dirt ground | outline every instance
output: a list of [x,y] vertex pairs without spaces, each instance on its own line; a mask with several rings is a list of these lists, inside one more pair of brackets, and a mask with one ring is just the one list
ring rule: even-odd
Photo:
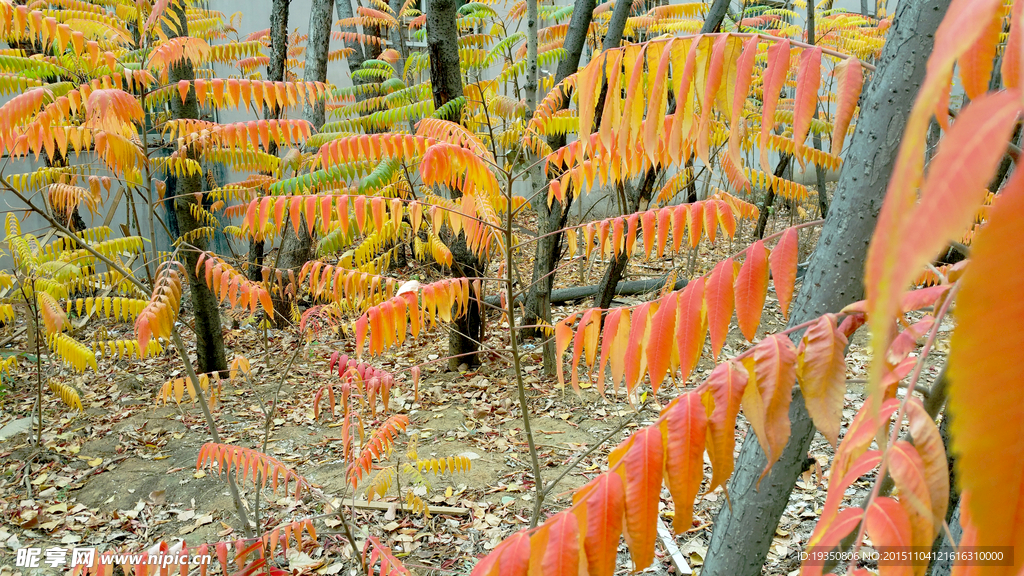
[[[36,380],[27,363],[3,385],[0,424],[0,573],[12,573],[15,549],[31,546],[145,549],[160,541],[185,540],[190,547],[243,536],[225,480],[212,469],[196,470],[199,447],[211,439],[199,408],[189,403],[161,405],[154,394],[166,380],[183,376],[180,360],[170,351],[157,357],[139,361],[103,359],[99,372],[74,375],[54,366],[44,366],[50,375],[81,390],[84,412],[70,411],[44,390],[44,448],[38,450],[21,428],[32,410]],[[408,461],[407,448],[414,441],[419,458],[464,455],[473,464],[469,472],[428,476],[429,484],[415,487],[427,504],[465,509],[465,514],[437,513],[429,517],[400,510],[395,486],[383,500],[391,508],[355,510],[356,540],[378,535],[415,574],[467,574],[477,559],[514,531],[528,525],[535,494],[512,370],[494,354],[487,354],[480,369],[448,372],[440,362],[424,368],[417,402],[404,367],[446,354],[447,335],[436,330],[370,363],[397,375],[388,413],[408,414],[410,423],[386,465]],[[328,513],[350,495],[340,448],[338,420],[313,418],[313,399],[320,387],[337,379],[327,368],[331,351],[352,352],[352,340],[341,336],[304,344],[292,331],[270,330],[265,350],[261,330],[245,325],[225,331],[229,358],[243,353],[252,364],[251,385],[243,380],[224,382],[215,413],[222,442],[258,449],[263,440],[264,416],[260,405],[271,402],[290,355],[301,350],[281,389],[266,452],[308,479],[326,498],[293,498],[282,490],[260,492],[259,515],[263,530],[297,519]],[[638,413],[622,391],[604,401],[591,387],[578,396],[543,374],[537,341],[527,341],[524,374],[544,478],[549,481],[600,438],[621,426],[622,430],[570,471],[544,503],[548,514],[570,505],[572,492],[601,471],[611,448],[637,427],[651,422],[681,388],[667,385]],[[763,574],[793,574],[799,565],[797,554],[812,532],[823,503],[833,448],[818,434],[809,453],[819,463],[798,480],[775,536]],[[319,545],[288,554],[289,568],[334,575],[353,568],[347,543],[337,520],[318,520]],[[693,528],[675,540],[685,560],[699,573],[717,509],[726,503],[720,488],[698,500]],[[850,345],[845,425],[863,400],[862,384],[869,358],[863,329]],[[674,267],[686,273],[683,257],[630,263],[629,278],[660,277]],[[694,273],[746,245],[742,240],[724,240],[696,255]],[[604,265],[575,260],[559,278],[566,282],[597,283]],[[759,336],[785,326],[771,289]],[[734,326],[722,357],[730,357],[750,347]],[[503,348],[501,318],[488,316],[488,344]],[[256,496],[252,481],[242,481],[239,488],[250,519],[254,516]],[[929,385],[946,355],[942,344],[928,361],[923,384]],[[861,500],[875,478],[867,475],[846,493],[847,503]],[[677,572],[663,546],[659,545],[653,572]],[[690,385],[703,379],[713,365],[708,348]],[[662,517],[671,523],[672,503],[663,489]],[[736,430],[737,452],[748,431],[742,415]],[[620,547],[620,574],[631,570],[624,542]],[[106,323],[110,337],[130,331],[129,325]],[[415,484],[410,474],[400,476],[401,489]],[[368,429],[383,421],[381,413],[365,422]],[[644,297],[622,297],[618,302],[633,305]],[[579,307],[554,309],[556,319]],[[2,329],[0,337],[17,331],[13,324]],[[710,479],[710,464],[706,461],[705,482]]]

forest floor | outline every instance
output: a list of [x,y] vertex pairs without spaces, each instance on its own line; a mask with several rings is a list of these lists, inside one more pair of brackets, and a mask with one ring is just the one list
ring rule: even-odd
[[[23,547],[120,547],[137,552],[162,541],[186,540],[189,547],[243,537],[225,481],[213,471],[195,468],[199,447],[210,438],[199,408],[185,401],[180,405],[158,403],[154,394],[166,380],[184,376],[180,360],[170,351],[146,360],[101,360],[100,371],[75,376],[52,365],[47,374],[80,390],[85,411],[70,411],[44,390],[44,448],[36,448],[25,428],[35,397],[35,374],[26,364],[4,385],[0,416],[0,574],[47,572],[14,568],[14,551]],[[352,519],[358,541],[377,535],[416,574],[467,574],[475,562],[505,537],[529,524],[534,499],[530,461],[517,402],[514,373],[497,354],[485,354],[480,368],[449,371],[443,361],[425,367],[416,401],[405,368],[447,354],[447,336],[437,329],[370,363],[397,375],[389,412],[409,415],[409,430],[400,436],[389,463],[407,460],[407,447],[414,442],[419,458],[468,457],[471,471],[428,478],[431,485],[415,488],[426,504],[466,509],[464,514],[402,512],[395,487],[387,494],[385,510],[357,509]],[[341,498],[351,498],[339,445],[339,422],[329,417],[314,420],[313,399],[320,387],[338,379],[327,368],[332,351],[353,352],[352,339],[338,336],[306,343],[292,331],[270,330],[265,342],[262,330],[246,325],[225,329],[228,358],[244,354],[252,366],[250,380],[225,381],[214,413],[223,442],[259,449],[265,421],[260,402],[270,403],[292,354],[298,354],[282,386],[266,452],[304,476],[337,507]],[[668,384],[638,412],[622,391],[604,400],[590,387],[578,395],[543,374],[537,341],[527,341],[524,374],[544,480],[556,479],[568,464],[606,434],[622,429],[565,475],[544,504],[547,514],[571,505],[571,493],[603,469],[608,452],[636,427],[649,424],[681,388]],[[763,574],[790,575],[799,567],[798,553],[810,536],[821,511],[833,450],[823,437],[816,435],[809,454],[817,463],[798,480],[773,541]],[[287,554],[289,568],[333,575],[354,568],[338,521],[318,522],[319,545]],[[718,508],[727,504],[722,488],[698,498],[692,529],[674,539],[688,565],[699,574]],[[298,500],[267,488],[260,494],[259,515],[264,528],[329,511],[323,502],[308,497]],[[849,385],[843,417],[846,426],[863,400],[863,382],[870,359],[864,329],[854,338],[847,358]],[[570,263],[559,285],[596,284],[604,270],[600,262],[579,270],[581,259]],[[694,267],[697,273],[747,244],[740,239],[702,248]],[[628,279],[664,276],[677,262],[667,258],[660,260],[631,262]],[[929,359],[922,384],[929,385],[944,360],[951,321],[945,321],[937,350]],[[786,326],[771,289],[758,337]],[[505,348],[501,319],[493,313],[488,319],[488,345]],[[750,347],[734,326],[722,356],[726,359]],[[864,476],[846,493],[846,504],[860,502],[875,478]],[[678,572],[661,544],[652,572]],[[103,324],[111,337],[130,331],[130,326],[95,319],[87,330]],[[251,480],[239,484],[251,519],[256,495]],[[703,380],[713,366],[707,350],[691,382]],[[670,526],[673,506],[663,489],[662,518]],[[737,453],[749,429],[741,415],[736,431]],[[632,569],[624,543],[620,545],[620,574]],[[585,305],[555,307],[556,319]],[[621,304],[634,304],[652,296],[618,297]],[[19,329],[13,325],[1,329],[0,338]],[[402,491],[410,485],[411,477],[401,476]],[[371,429],[384,415],[365,421]],[[187,313],[181,321],[189,338]],[[712,468],[706,459],[705,483]]]

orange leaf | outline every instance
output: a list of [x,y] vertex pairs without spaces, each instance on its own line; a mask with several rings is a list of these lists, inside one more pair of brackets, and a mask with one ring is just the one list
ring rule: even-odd
[[650,332],[650,342],[646,352],[648,361],[648,368],[653,392],[657,393],[660,385],[669,371],[675,344],[674,340],[677,311],[676,312],[678,294],[670,292],[660,300],[659,307],[652,318]]
[[617,391],[624,372],[625,357],[630,329],[630,318],[628,308],[619,307],[609,311],[604,322],[602,345],[602,352],[598,374],[597,389],[604,397],[604,378],[606,362],[610,362],[610,367],[613,387]]
[[[787,336],[772,335],[759,342],[753,350],[753,370],[745,387],[742,400],[744,412],[750,422],[767,457],[768,465],[762,473],[760,481],[780,456],[790,434],[789,410],[792,386],[795,379],[796,350]],[[751,366],[746,368],[750,372]]]
[[587,366],[592,367],[595,359],[601,324],[601,309],[593,308],[584,312],[578,327],[574,340],[572,367],[572,387],[580,393],[578,364],[581,354],[585,353]]
[[555,515],[546,521],[548,539],[547,544],[541,564],[541,576],[578,576],[580,552],[579,547],[579,529],[577,516],[568,510]]
[[530,558],[530,536],[526,530],[521,530],[509,536],[481,561],[476,564],[471,572],[471,576],[526,576],[528,571]]
[[703,399],[709,416],[708,421],[709,430],[706,439],[708,453],[712,462],[713,474],[707,489],[708,493],[723,484],[730,477],[734,468],[733,453],[735,442],[735,422],[740,406],[742,396],[748,380],[747,370],[731,360],[717,365],[706,381],[709,388]]
[[[985,95],[965,106],[951,129],[942,140],[920,192],[920,202],[915,204],[920,163],[923,156],[923,136],[927,122],[932,112],[912,112],[867,256],[865,283],[872,326],[872,348],[875,352],[871,372],[872,386],[877,386],[884,369],[883,353],[889,340],[888,325],[895,315],[899,297],[925,264],[941,250],[949,239],[956,238],[972,224],[977,208],[987,195],[986,186],[1005,150],[1007,141],[1020,108],[1020,93],[1012,90]],[[984,15],[991,6],[990,0],[979,0],[966,7],[956,4],[951,6],[937,36],[971,35],[970,28],[946,29],[947,22]],[[937,43],[930,61],[935,61],[950,48]],[[923,86],[919,99],[928,95],[928,90],[949,89],[944,79],[938,87]],[[958,47],[963,39],[945,39]]]
[[675,505],[674,530],[678,534],[690,529],[692,524],[694,500],[699,491],[703,476],[703,460],[707,422],[706,412],[698,394],[691,392],[682,395],[669,405],[664,412],[666,432],[666,449],[670,456],[666,462],[666,479]]
[[921,402],[916,398],[911,398],[906,405],[910,432],[916,449],[924,464],[924,470],[932,507],[933,523],[936,531],[941,531],[948,507],[949,491],[949,479],[947,457],[940,433],[935,423],[925,410]]
[[703,99],[701,103],[701,113],[698,125],[698,130],[696,152],[705,165],[709,165],[708,151],[709,147],[710,124],[713,106],[721,83],[725,66],[725,55],[730,37],[727,33],[717,37],[713,45],[712,55],[706,71]]
[[644,343],[650,330],[651,320],[650,308],[652,303],[648,302],[639,306],[632,315],[628,343],[625,358],[624,370],[625,382],[627,391],[631,392],[643,373],[647,361]]
[[1003,83],[1006,88],[1021,88],[1021,69],[1022,51],[1024,51],[1024,11],[1024,3],[1015,2],[1011,9],[1011,21],[1008,39],[1004,50],[1001,67],[1001,75]]
[[584,545],[587,561],[587,570],[590,576],[612,576],[616,566],[616,554],[620,536],[623,530],[624,488],[620,475],[613,473],[606,473],[600,475],[574,495],[574,502],[578,502],[583,496],[588,494],[586,506],[586,531]]
[[770,45],[767,52],[767,66],[763,76],[764,78],[761,130],[760,141],[760,161],[762,172],[771,173],[772,169],[769,164],[768,157],[768,142],[775,125],[775,114],[779,98],[780,92],[784,85],[789,72],[790,50],[790,41],[786,39]]
[[[865,512],[860,507],[851,507],[844,510],[835,516],[833,520],[823,527],[821,521],[816,529],[815,536],[819,529],[823,530],[816,540],[813,534],[805,549],[812,549],[818,552],[826,552],[839,544],[842,539],[859,526]],[[823,571],[824,561],[815,561],[813,562],[805,562],[801,567],[800,576],[820,576]]]
[[726,340],[733,311],[734,303],[734,267],[732,258],[730,257],[718,263],[711,273],[706,285],[705,298],[707,317],[712,349],[712,358],[717,359]]
[[[883,552],[890,547],[911,547],[911,527],[910,522],[904,510],[893,498],[885,497],[876,497],[872,501],[865,514],[866,529],[874,547]],[[880,576],[912,576],[914,572],[914,566],[909,562],[890,562],[879,560]]]
[[555,326],[556,348],[556,369],[560,387],[564,389],[564,375],[562,358],[572,339],[573,335],[572,325],[576,317],[575,313],[569,316]]
[[839,155],[842,151],[843,144],[863,87],[863,71],[861,63],[856,57],[851,57],[842,61],[835,69],[835,74],[838,78],[836,90],[837,99],[833,130],[831,137],[831,155]]
[[841,422],[841,415],[844,402],[846,365],[844,353],[849,339],[837,328],[835,315],[827,314],[809,327],[805,333],[798,350],[797,373],[807,409],[816,427],[833,446],[837,446]]
[[622,465],[616,470],[625,480],[625,513],[626,541],[629,546],[636,570],[640,570],[648,566],[653,561],[655,544],[657,535],[656,526],[662,481],[664,453],[660,428],[643,428],[635,433],[615,449],[609,457],[609,467],[614,469],[621,459]]
[[740,155],[741,134],[740,127],[744,119],[742,115],[747,98],[747,93],[754,75],[753,68],[758,46],[759,37],[755,35],[746,42],[737,64],[735,93],[731,105],[728,151],[734,165],[738,167],[742,166]]
[[[953,452],[957,454],[958,478],[965,492],[971,492],[970,512],[978,533],[978,540],[985,545],[1012,546],[1018,551],[1024,549],[1024,497],[1024,433],[1020,425],[1024,420],[1024,364],[1017,360],[1024,343],[1024,301],[1017,296],[1024,287],[1024,274],[1016,263],[1024,261],[1024,231],[1019,224],[1024,209],[1024,173],[1016,170],[1011,180],[996,199],[989,213],[989,220],[975,238],[971,248],[971,259],[960,281],[961,289],[957,301],[957,325],[952,337],[949,364],[949,407],[952,417]],[[1000,573],[1017,574],[1024,562],[1024,554],[1014,554],[1015,568],[1004,568]]]
[[741,331],[748,341],[753,341],[759,325],[766,297],[769,273],[768,266],[768,253],[762,241],[760,239],[746,251],[746,256],[735,280],[735,305],[738,324]]
[[964,91],[970,100],[974,100],[989,91],[990,80],[1002,30],[1003,18],[1001,11],[996,11],[983,26],[983,30],[980,36],[963,55],[961,55],[957,62]]
[[[801,54],[797,77],[796,91],[794,97],[794,112],[793,139],[797,150],[803,147],[809,131],[811,122],[817,107],[817,96],[821,78],[820,69],[822,50],[819,46],[811,50],[805,50]],[[805,165],[803,154],[796,154],[801,166]]]
[[938,533],[933,522],[931,500],[923,462],[919,454],[909,442],[900,440],[890,447],[888,454],[890,473],[899,491],[901,505],[907,513],[912,529],[912,545],[917,546],[929,546]]
[[775,294],[778,298],[778,305],[782,311],[782,318],[790,319],[790,304],[793,300],[793,291],[797,281],[797,266],[799,255],[797,251],[800,246],[800,231],[791,228],[782,233],[782,237],[778,239],[778,243],[768,256],[768,264],[771,269],[772,280],[775,284]]
[[705,281],[704,277],[698,277],[689,283],[679,296],[677,304],[676,339],[681,370],[681,378],[685,382],[699,361],[704,345],[707,330],[703,312]]

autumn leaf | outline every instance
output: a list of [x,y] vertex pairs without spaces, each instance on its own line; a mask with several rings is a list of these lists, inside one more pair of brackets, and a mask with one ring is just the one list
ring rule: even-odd
[[836,315],[826,314],[808,328],[798,348],[797,363],[797,374],[807,409],[816,427],[833,446],[837,446],[841,422],[841,418],[846,386],[846,364],[844,355],[848,340],[836,325]]
[[734,268],[732,258],[727,258],[717,264],[711,273],[706,285],[705,296],[706,309],[712,350],[712,357],[717,359],[726,340],[734,307]]
[[[888,548],[899,548],[911,546],[911,529],[910,522],[905,511],[894,499],[887,497],[876,497],[871,502],[865,514],[866,530],[875,548],[883,552]],[[914,568],[911,562],[885,562],[879,561],[880,574],[887,576],[913,576]]]
[[728,361],[716,366],[707,380],[708,389],[703,399],[708,415],[708,431],[706,442],[713,469],[713,475],[706,492],[711,492],[720,485],[724,486],[725,482],[731,475],[734,468],[733,450],[735,443],[735,423],[748,378],[747,370],[736,362]]
[[[957,301],[957,326],[953,333],[949,361],[949,407],[951,414],[952,450],[957,456],[957,477],[963,489],[971,493],[970,512],[981,543],[994,546],[1014,546],[1017,551],[1024,547],[1024,456],[1024,386],[1024,365],[1016,360],[1024,346],[1024,300],[1016,296],[1024,289],[1024,271],[1014,264],[1024,261],[1024,230],[1020,225],[1020,216],[1024,211],[1024,171],[1015,171],[1010,181],[996,199],[989,214],[989,221],[976,237],[971,248],[971,260],[961,280],[961,288]],[[1016,574],[1024,563],[1023,555],[1015,555],[1015,567],[990,568],[993,573]]]
[[707,418],[704,406],[698,394],[690,392],[679,397],[665,409],[666,451],[670,455],[666,461],[666,480],[675,505],[674,529],[677,535],[691,528],[694,500],[699,491],[703,476],[703,472]]
[[738,325],[745,338],[749,341],[753,341],[759,325],[767,293],[768,279],[768,252],[762,241],[758,239],[746,252],[746,256],[735,280],[735,306]]

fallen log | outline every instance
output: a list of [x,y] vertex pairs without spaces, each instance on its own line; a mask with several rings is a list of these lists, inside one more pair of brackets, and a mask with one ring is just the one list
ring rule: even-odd
[[[623,296],[642,294],[659,291],[664,285],[668,276],[659,278],[631,281],[620,281],[616,287],[615,294]],[[551,304],[560,304],[592,297],[598,292],[598,285],[585,286],[557,289],[551,290]],[[681,278],[676,280],[672,290],[679,290],[686,286],[688,280]],[[485,303],[494,306],[499,306],[500,302],[497,296],[489,296],[485,298]],[[516,298],[516,305],[522,301],[522,296]]]

